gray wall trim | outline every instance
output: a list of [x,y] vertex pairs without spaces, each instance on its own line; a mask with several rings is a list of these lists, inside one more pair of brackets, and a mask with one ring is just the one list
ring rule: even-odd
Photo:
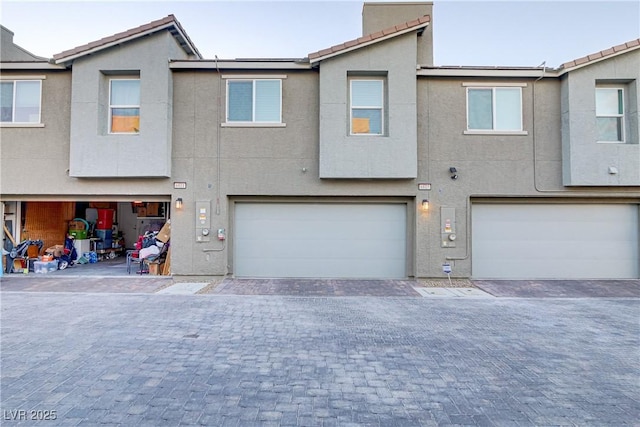
[[307,70],[313,68],[308,62],[288,61],[245,61],[239,60],[233,61],[223,60],[219,61],[211,60],[186,60],[184,61],[172,60],[169,65],[171,69],[176,70],[208,69],[231,70]]

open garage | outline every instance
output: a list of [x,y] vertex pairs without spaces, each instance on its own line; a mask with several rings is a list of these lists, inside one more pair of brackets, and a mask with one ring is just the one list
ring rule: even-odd
[[639,261],[638,204],[485,204],[475,203],[472,209],[472,275],[476,279],[634,279],[639,277]]

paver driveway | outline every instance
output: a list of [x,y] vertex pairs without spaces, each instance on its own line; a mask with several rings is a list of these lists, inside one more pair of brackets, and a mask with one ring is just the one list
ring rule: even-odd
[[[115,425],[302,426],[543,425],[615,426],[636,424],[640,418],[639,299],[504,299],[385,297],[327,297],[181,295],[35,292],[3,292],[1,301],[2,425]],[[56,416],[52,421],[32,421],[32,417]]]

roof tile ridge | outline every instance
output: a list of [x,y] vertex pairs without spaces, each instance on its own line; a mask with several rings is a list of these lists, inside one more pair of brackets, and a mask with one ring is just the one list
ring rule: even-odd
[[403,31],[408,30],[414,27],[430,22],[430,15],[423,15],[421,17],[408,21],[368,34],[362,36],[331,47],[320,50],[309,54],[307,58],[313,59],[343,50],[381,38]]
[[150,22],[112,35],[106,36],[97,40],[69,49],[53,55],[53,58],[56,59],[73,54],[78,53],[127,37],[141,33],[167,24],[173,22],[179,25],[173,15],[168,15],[166,17],[156,20]]
[[562,69],[571,68],[580,65],[585,64],[589,62],[608,57],[617,53],[622,52],[640,45],[640,39],[635,39],[630,41],[581,57],[564,63],[558,68]]

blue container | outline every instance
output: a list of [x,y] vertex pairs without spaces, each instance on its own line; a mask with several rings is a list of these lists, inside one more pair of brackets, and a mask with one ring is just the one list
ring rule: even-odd
[[81,255],[89,261],[89,263],[97,263],[98,261],[96,252],[90,251],[92,252],[85,252]]
[[96,245],[96,249],[99,250],[111,249],[112,247],[112,240],[105,240],[101,241],[98,241]]
[[112,240],[112,229],[95,229],[96,237],[97,237],[103,241],[104,242],[108,241],[111,242]]

